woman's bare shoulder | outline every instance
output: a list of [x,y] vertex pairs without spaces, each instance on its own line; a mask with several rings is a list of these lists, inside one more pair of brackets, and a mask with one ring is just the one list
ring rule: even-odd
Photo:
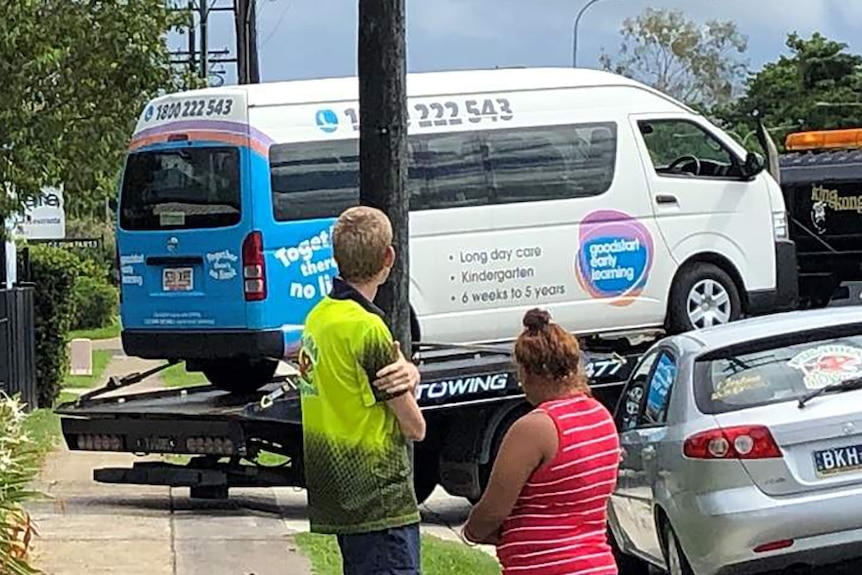
[[507,434],[510,440],[520,443],[527,443],[539,448],[546,457],[555,453],[558,445],[558,431],[555,423],[549,414],[540,409],[535,409],[522,417],[514,423]]

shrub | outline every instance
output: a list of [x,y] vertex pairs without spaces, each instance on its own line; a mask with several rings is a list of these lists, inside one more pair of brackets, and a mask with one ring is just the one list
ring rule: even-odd
[[75,312],[73,290],[76,280],[86,267],[77,256],[63,249],[37,245],[30,248],[30,261],[31,281],[36,284],[34,303],[36,350],[36,369],[39,403],[39,407],[51,407],[58,396],[69,365],[67,346],[67,336],[72,324]]
[[71,329],[75,330],[88,329],[94,329],[109,326],[117,312],[119,296],[118,290],[103,279],[86,275],[80,275],[74,283],[73,294],[74,316]]
[[21,505],[36,494],[28,488],[37,473],[38,453],[31,438],[28,437],[24,427],[26,417],[22,405],[4,394],[0,394],[0,573],[14,573],[18,574],[39,573],[27,563],[30,541],[34,533],[29,514]]
[[103,238],[103,246],[99,249],[85,249],[75,250],[77,255],[84,261],[91,261],[97,265],[103,270],[108,281],[117,285],[116,254],[115,233],[113,221],[106,221],[90,217],[86,218],[74,218],[67,221],[66,234],[67,238]]

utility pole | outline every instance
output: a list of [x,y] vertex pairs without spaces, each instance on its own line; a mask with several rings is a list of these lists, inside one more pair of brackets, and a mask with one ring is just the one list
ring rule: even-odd
[[201,60],[201,66],[200,77],[206,80],[208,79],[209,71],[208,52],[209,48],[208,43],[208,27],[209,5],[209,0],[198,0],[198,5],[200,22],[201,44],[200,48]]
[[259,65],[257,45],[257,34],[255,0],[235,0],[234,7],[236,15],[236,36],[237,40],[238,80],[240,84],[260,83]]
[[405,9],[405,0],[359,0],[358,64],[360,123],[360,203],[380,209],[389,217],[393,226],[396,259],[389,281],[381,288],[377,301],[386,314],[395,339],[400,342],[405,356],[411,357],[411,337],[409,311],[409,208],[406,182],[407,178],[407,131]]
[[196,38],[196,30],[194,12],[195,14],[195,8],[193,0],[189,0],[187,6],[189,19],[188,38],[189,65],[191,74],[197,73],[197,62],[196,53],[197,49]]

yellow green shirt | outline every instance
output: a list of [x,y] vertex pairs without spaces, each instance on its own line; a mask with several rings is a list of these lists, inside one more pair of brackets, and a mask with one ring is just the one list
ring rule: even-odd
[[408,445],[393,414],[383,402],[388,399],[371,385],[377,370],[395,361],[391,334],[378,308],[343,281],[336,278],[332,293],[316,305],[306,318],[299,359],[304,445],[304,461],[311,530],[318,533],[337,534],[365,533],[417,523],[420,519],[413,485]]

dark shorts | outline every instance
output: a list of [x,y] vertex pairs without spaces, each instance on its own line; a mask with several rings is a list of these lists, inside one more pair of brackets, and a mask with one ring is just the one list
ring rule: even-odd
[[420,561],[420,532],[418,524],[368,533],[337,536],[342,558],[344,575],[417,575],[421,574]]

